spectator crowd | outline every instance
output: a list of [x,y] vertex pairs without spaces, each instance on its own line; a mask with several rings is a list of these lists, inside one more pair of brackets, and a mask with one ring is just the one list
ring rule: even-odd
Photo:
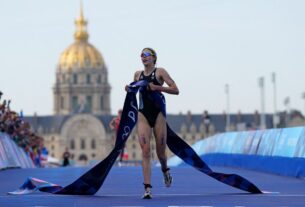
[[10,107],[10,100],[3,100],[1,104],[1,98],[3,94],[0,90],[0,132],[8,134],[16,143],[19,146],[24,149],[26,153],[30,156],[34,163],[38,167],[42,167],[42,159],[46,159],[44,155],[46,150],[43,143],[43,138],[39,136],[33,132],[29,123],[23,120],[23,115],[11,110]]

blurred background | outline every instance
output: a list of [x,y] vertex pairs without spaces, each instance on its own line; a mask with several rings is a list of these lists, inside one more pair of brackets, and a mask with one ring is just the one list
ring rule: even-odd
[[[124,86],[133,80],[134,71],[143,69],[140,57],[141,50],[145,47],[151,47],[156,50],[158,57],[157,66],[166,68],[181,90],[179,96],[166,96],[167,100],[168,122],[179,135],[190,144],[223,132],[273,129],[305,125],[305,87],[304,83],[305,29],[304,1],[264,0],[249,1],[235,0],[230,1],[216,0],[120,1],[79,1],[73,0],[61,1],[57,0],[45,2],[36,0],[20,1],[15,0],[11,1],[0,0],[0,21],[1,27],[0,50],[1,70],[0,89],[3,93],[1,97],[1,131],[7,134],[30,155],[36,166],[87,165],[103,159],[114,146],[116,132],[109,123],[116,118],[125,98]],[[135,130],[131,135],[121,156],[117,163],[128,165],[138,165],[142,157]],[[155,146],[152,141],[152,158],[156,161]]]

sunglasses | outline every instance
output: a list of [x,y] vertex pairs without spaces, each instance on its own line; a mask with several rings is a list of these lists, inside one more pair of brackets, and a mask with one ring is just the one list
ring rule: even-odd
[[142,52],[141,57],[147,57],[152,56],[154,55],[150,52]]

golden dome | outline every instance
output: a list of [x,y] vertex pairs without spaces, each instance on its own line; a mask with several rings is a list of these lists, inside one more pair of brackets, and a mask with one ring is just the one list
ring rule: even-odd
[[75,68],[85,69],[88,68],[103,68],[104,62],[104,61],[101,55],[97,49],[93,46],[87,42],[75,42],[65,50],[62,54],[60,58],[59,64],[59,68],[62,69],[71,70]]
[[88,41],[89,36],[86,29],[87,22],[84,18],[82,9],[81,5],[80,17],[76,19],[75,23],[76,25],[76,30],[74,36],[75,42],[71,45],[61,54],[59,62],[58,68],[62,70],[82,69],[93,68],[97,69],[104,68],[105,63],[102,56],[98,50],[92,45]]

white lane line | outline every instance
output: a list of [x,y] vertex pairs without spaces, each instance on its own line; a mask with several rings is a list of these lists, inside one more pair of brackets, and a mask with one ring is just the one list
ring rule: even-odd
[[262,191],[264,195],[265,194],[280,194],[280,192],[276,192],[268,191]]

